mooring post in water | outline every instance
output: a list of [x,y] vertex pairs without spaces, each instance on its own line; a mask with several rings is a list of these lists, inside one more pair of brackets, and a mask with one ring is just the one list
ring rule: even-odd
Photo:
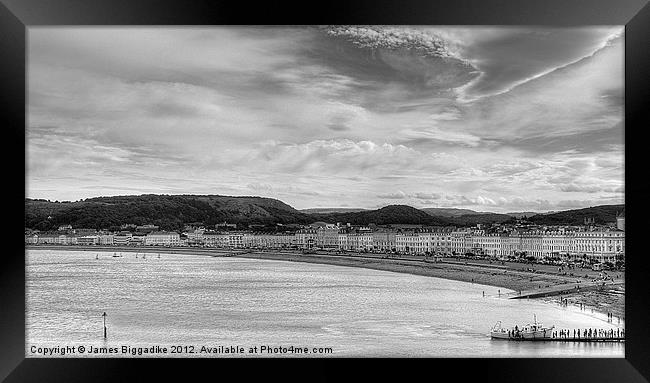
[[105,317],[106,319],[106,313],[105,311],[102,315],[103,319],[104,333],[104,337],[106,340],[107,336],[107,331]]

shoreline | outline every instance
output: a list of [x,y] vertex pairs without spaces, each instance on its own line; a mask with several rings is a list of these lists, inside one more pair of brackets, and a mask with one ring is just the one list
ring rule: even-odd
[[[528,265],[510,263],[506,266],[476,261],[462,262],[449,259],[439,262],[424,262],[422,256],[390,257],[373,254],[362,255],[321,253],[315,254],[304,254],[300,252],[283,250],[273,251],[248,251],[241,249],[169,248],[143,247],[144,248],[100,246],[87,247],[58,245],[38,245],[36,246],[25,246],[25,250],[60,250],[112,252],[153,253],[184,255],[197,255],[217,257],[231,257],[325,264],[351,267],[355,267],[439,278],[483,285],[510,290],[502,292],[504,296],[512,295],[518,292],[533,292],[556,287],[579,285],[588,285],[594,272],[586,272],[584,276],[569,276],[551,272],[555,268],[536,266],[538,270],[530,271]],[[573,291],[569,293],[551,294],[560,296],[531,297],[531,298],[561,305],[560,298],[567,299],[567,304],[577,307],[581,307],[606,315],[610,313],[619,318],[625,320],[624,299],[624,283],[616,285]],[[617,290],[623,293],[613,294],[609,290]]]

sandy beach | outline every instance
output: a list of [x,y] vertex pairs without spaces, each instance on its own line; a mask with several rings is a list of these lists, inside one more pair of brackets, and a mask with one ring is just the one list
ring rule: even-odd
[[[558,270],[556,266],[507,262],[492,262],[484,260],[466,260],[446,257],[443,262],[425,262],[423,256],[403,256],[399,258],[376,254],[337,254],[331,253],[303,254],[297,251],[254,251],[218,249],[184,248],[174,248],[100,247],[58,246],[26,246],[27,249],[62,249],[80,251],[102,251],[200,255],[217,257],[230,256],[253,259],[260,259],[327,264],[352,267],[357,267],[449,279],[504,288],[503,297],[507,297],[508,289],[511,296],[520,292],[533,292],[564,285],[587,284],[599,277],[601,273],[588,269],[576,269],[569,272]],[[582,289],[554,296],[535,298],[562,305],[561,299],[567,299],[567,304],[605,314],[611,313],[618,318],[625,319],[625,297],[624,272],[609,272],[617,283],[594,289]]]

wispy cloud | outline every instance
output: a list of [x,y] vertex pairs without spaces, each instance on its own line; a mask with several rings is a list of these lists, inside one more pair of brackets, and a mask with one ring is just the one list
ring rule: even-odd
[[389,203],[406,203],[416,206],[456,206],[497,211],[561,209],[624,199],[623,131],[623,27],[565,28],[335,26],[329,27],[121,28],[30,28],[28,43],[28,103],[27,191],[31,197],[63,200],[122,193],[211,193],[241,195],[255,194],[278,198],[298,208],[333,206],[371,207]]

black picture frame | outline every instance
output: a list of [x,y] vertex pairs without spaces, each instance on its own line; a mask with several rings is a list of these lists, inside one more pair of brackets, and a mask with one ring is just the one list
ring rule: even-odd
[[[268,2],[257,4],[230,1],[82,0],[0,0],[0,104],[5,146],[5,204],[8,208],[6,242],[10,243],[1,258],[0,275],[0,378],[8,382],[40,381],[102,381],[149,380],[156,374],[165,378],[189,380],[193,374],[206,374],[212,380],[249,380],[253,377],[262,380],[368,380],[377,378],[400,381],[420,379],[434,380],[492,380],[502,382],[540,381],[605,382],[641,382],[650,380],[650,353],[645,345],[650,345],[647,284],[649,266],[641,238],[641,221],[647,214],[648,183],[644,176],[645,166],[643,131],[648,128],[648,102],[650,94],[650,5],[644,0],[564,0],[542,1],[531,0],[383,1],[331,1],[314,3]],[[226,24],[266,25],[345,24],[461,25],[540,25],[567,26],[590,25],[625,25],[625,140],[627,245],[626,302],[626,333],[625,358],[543,358],[507,359],[453,358],[405,360],[342,359],[241,359],[237,360],[109,359],[25,359],[25,282],[24,245],[19,242],[23,234],[16,223],[25,215],[16,201],[26,196],[18,185],[26,183],[25,153],[17,153],[26,149],[26,27],[49,25],[221,25]]]

